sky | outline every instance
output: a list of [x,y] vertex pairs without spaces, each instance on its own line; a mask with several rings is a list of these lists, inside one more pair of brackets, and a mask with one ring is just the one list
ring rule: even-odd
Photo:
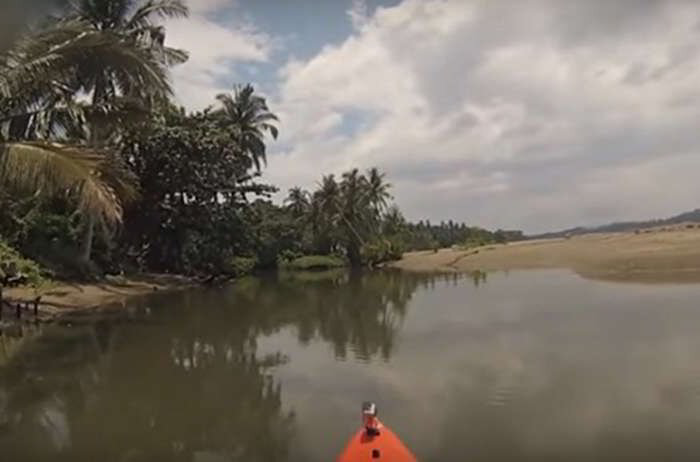
[[167,21],[167,44],[190,51],[190,62],[173,69],[173,83],[177,99],[189,109],[200,109],[214,103],[214,96],[239,83],[252,83],[280,118],[280,138],[268,144],[268,165],[262,179],[280,187],[279,201],[290,186],[312,189],[324,174],[377,167],[386,172],[396,202],[409,220],[452,220],[490,228],[520,229],[535,232],[616,221],[663,217],[700,207],[700,0],[190,0],[191,18]]

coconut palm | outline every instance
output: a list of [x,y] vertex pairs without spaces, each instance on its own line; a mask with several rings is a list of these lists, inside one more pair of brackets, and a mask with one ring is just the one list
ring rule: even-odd
[[0,56],[0,134],[3,140],[67,139],[84,135],[85,123],[83,107],[72,100],[78,88],[75,72],[75,62],[77,58],[86,54],[107,53],[111,44],[90,31],[85,24],[75,21],[65,21],[52,24],[40,31],[21,37],[10,50]]
[[331,174],[323,177],[312,197],[309,211],[310,215],[309,221],[311,222],[313,240],[318,251],[324,254],[330,253],[335,244],[337,232],[337,225],[339,217],[340,193],[339,186],[333,174]]
[[[69,19],[55,20],[38,33],[20,39],[12,49],[0,57],[0,141],[4,141],[2,148],[5,180],[11,177],[15,188],[21,178],[29,181],[25,186],[43,186],[42,192],[46,194],[60,190],[81,190],[81,209],[85,211],[86,223],[82,258],[88,261],[91,251],[94,224],[101,219],[114,223],[120,218],[121,206],[115,193],[119,189],[125,192],[133,190],[106,166],[113,164],[98,156],[94,149],[101,144],[99,134],[108,115],[123,107],[122,99],[138,97],[147,102],[170,93],[166,66],[185,59],[184,53],[162,46],[162,29],[153,26],[151,19],[156,15],[181,14],[184,8],[177,2],[146,2],[124,21],[117,21],[118,13],[125,17],[134,6],[134,1],[83,1]],[[77,104],[73,98],[81,92],[92,95],[92,105]],[[75,147],[76,139],[85,138],[90,133],[92,150]],[[45,179],[33,179],[29,176],[13,172],[11,168],[52,176]],[[95,12],[103,11],[109,19],[101,22],[95,20]],[[106,186],[106,178],[116,180],[118,187]],[[101,187],[88,187],[99,182]],[[99,211],[95,204],[103,204]],[[16,143],[28,140],[33,143]]]
[[309,193],[298,186],[290,189],[287,198],[285,199],[285,203],[288,209],[292,214],[293,217],[297,219],[304,216],[308,211],[310,203],[309,198]]
[[[91,96],[91,105],[89,109],[90,143],[92,147],[105,146],[109,134],[119,133],[110,122],[110,113],[126,101],[138,101],[144,104],[146,109],[156,102],[165,100],[172,92],[168,76],[168,68],[187,59],[186,52],[164,46],[165,29],[155,23],[157,18],[182,17],[188,16],[188,8],[179,0],[80,0],[69,15],[70,20],[86,24],[93,33],[115,46],[112,55],[89,53],[76,58],[73,63],[76,68],[78,90]],[[87,262],[90,258],[93,238],[94,219],[89,215],[86,220],[80,259]]]
[[353,169],[343,174],[340,186],[341,195],[339,215],[341,225],[344,231],[344,240],[349,259],[354,264],[359,264],[360,256],[360,248],[365,242],[366,231],[371,225],[371,221],[372,217],[368,194],[368,188],[367,179],[359,173],[358,169]]
[[81,212],[106,225],[120,223],[122,216],[122,201],[135,195],[135,189],[129,179],[107,161],[105,157],[88,149],[43,141],[28,141],[24,142],[0,143],[0,185],[10,190],[31,192],[45,197],[67,194],[75,196]]
[[344,173],[340,184],[341,200],[340,212],[343,219],[358,224],[363,220],[363,216],[366,212],[366,206],[368,205],[367,184],[366,179],[356,168]]
[[397,205],[394,204],[389,207],[384,215],[383,220],[382,232],[387,235],[394,235],[398,233],[406,227],[406,221],[403,215]]
[[261,163],[266,164],[266,148],[264,139],[267,132],[276,140],[279,131],[274,123],[278,120],[277,116],[269,111],[265,98],[254,94],[254,88],[250,85],[234,87],[233,94],[221,94],[216,97],[223,107],[213,113],[234,130],[234,139],[244,154],[248,156],[252,164],[259,173],[261,169]]
[[334,175],[330,174],[323,177],[314,198],[318,201],[321,217],[326,227],[332,227],[336,225],[339,213],[341,193],[339,185],[336,180]]
[[26,191],[44,196],[67,193],[76,196],[81,212],[96,222],[114,224],[121,220],[122,200],[134,194],[134,187],[118,163],[81,144],[75,139],[84,137],[86,130],[84,107],[74,102],[72,97],[78,87],[75,78],[75,57],[93,54],[110,55],[118,46],[108,39],[93,32],[82,23],[71,20],[50,24],[40,32],[20,38],[10,50],[0,55],[0,186],[10,189]]
[[[92,95],[92,105],[96,106],[111,102],[120,97],[138,97],[147,103],[170,96],[171,92],[167,71],[170,66],[186,61],[187,53],[164,45],[165,32],[163,27],[156,24],[156,18],[183,17],[188,16],[188,8],[179,0],[81,0],[70,14],[70,18],[87,24],[96,32],[121,46],[120,55],[89,54],[76,62],[81,90]],[[130,55],[131,59],[123,59]]]
[[388,201],[392,198],[391,194],[388,192],[392,185],[385,181],[385,174],[380,172],[376,167],[374,167],[367,170],[366,174],[367,184],[367,198],[377,217],[386,209]]
[[[370,169],[365,177],[358,169],[352,169],[342,174],[341,181],[337,182],[333,174],[323,177],[312,197],[308,209],[308,217],[317,251],[326,253],[335,248],[343,248],[352,264],[360,264],[361,248],[381,234],[381,216],[390,197],[388,190],[391,186],[384,181],[384,175],[376,169]],[[396,220],[403,222],[403,218],[397,208],[393,213]]]

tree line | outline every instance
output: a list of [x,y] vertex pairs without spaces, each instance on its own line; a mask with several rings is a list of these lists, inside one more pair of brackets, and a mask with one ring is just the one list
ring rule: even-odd
[[451,247],[456,245],[464,247],[473,247],[495,243],[501,244],[525,239],[523,232],[519,230],[502,230],[490,231],[480,227],[470,226],[463,222],[459,223],[450,220],[446,222],[442,221],[438,224],[433,224],[429,221],[422,220],[416,223],[411,223],[407,225],[410,237],[408,247],[417,250]]
[[335,255],[354,265],[371,264],[399,257],[404,250],[461,244],[473,239],[496,240],[504,237],[474,228],[407,223],[391,199],[389,183],[378,169],[350,170],[339,177],[324,175],[313,192],[293,188],[282,206],[270,201],[277,189],[260,178],[267,161],[267,142],[278,135],[278,118],[251,85],[236,86],[231,93],[222,94],[204,111],[189,112],[174,103],[169,69],[188,60],[187,52],[164,45],[166,32],[159,19],[188,16],[187,6],[179,0],[79,0],[29,28],[0,57],[0,238],[9,255],[32,259],[58,276],[73,277],[119,271],[156,271],[189,274],[235,274],[256,267],[272,267],[306,254]]

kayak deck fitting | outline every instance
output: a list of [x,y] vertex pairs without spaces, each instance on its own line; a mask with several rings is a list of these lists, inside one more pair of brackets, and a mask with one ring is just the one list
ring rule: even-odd
[[377,417],[377,409],[375,403],[365,402],[362,407],[363,427],[351,439],[337,458],[337,462],[417,462],[416,458],[411,452],[389,428],[382,424]]

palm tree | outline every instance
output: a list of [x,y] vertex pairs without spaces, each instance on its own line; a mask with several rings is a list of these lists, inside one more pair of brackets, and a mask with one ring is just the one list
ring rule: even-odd
[[[80,0],[69,16],[70,20],[86,24],[91,31],[115,46],[111,55],[89,53],[75,58],[73,63],[76,68],[77,90],[91,96],[90,117],[90,146],[99,147],[106,143],[108,133],[119,133],[111,128],[108,115],[125,101],[138,101],[145,104],[146,109],[156,102],[165,100],[172,92],[168,77],[168,67],[185,61],[187,57],[185,52],[164,46],[165,33],[163,27],[156,24],[155,18],[184,17],[188,15],[188,8],[179,0]],[[85,225],[80,260],[89,261],[91,253],[94,230],[94,218],[88,215]]]
[[385,174],[380,172],[375,166],[367,170],[366,175],[367,180],[366,183],[366,198],[369,204],[370,210],[370,215],[369,220],[375,233],[380,234],[381,218],[383,213],[386,209],[388,201],[393,198],[389,192],[391,185],[385,181]]
[[339,216],[340,194],[340,189],[334,175],[330,174],[322,178],[317,190],[312,197],[310,211],[310,220],[312,227],[312,233],[317,251],[326,254],[330,253],[336,242],[335,238],[337,234],[336,230]]
[[129,177],[118,163],[81,144],[76,139],[84,136],[86,132],[84,108],[71,100],[77,87],[75,79],[75,57],[93,54],[109,54],[115,48],[112,42],[91,32],[82,22],[66,21],[47,26],[40,32],[20,38],[9,51],[0,54],[0,185],[9,189],[29,192],[43,196],[70,194],[76,197],[80,212],[94,221],[109,225],[121,221],[122,201],[134,195],[135,190]]
[[108,225],[120,223],[122,218],[122,202],[134,196],[136,191],[129,177],[105,159],[102,155],[88,149],[44,141],[27,141],[23,142],[0,143],[0,186],[16,191],[33,193],[44,197],[48,197],[68,194],[77,198],[78,208],[84,215],[93,217],[95,221]]
[[368,193],[368,186],[367,179],[359,173],[358,169],[353,169],[343,174],[340,186],[341,194],[341,203],[339,212],[341,225],[344,230],[344,238],[348,257],[353,264],[360,264],[360,248],[365,242],[363,235],[371,225],[372,219]]
[[[146,103],[151,103],[155,100],[166,98],[172,94],[167,71],[170,66],[187,61],[187,54],[183,51],[164,46],[165,33],[164,28],[155,23],[155,18],[187,17],[188,8],[179,0],[81,0],[68,17],[87,24],[93,31],[119,45],[118,53],[111,56],[90,54],[75,62],[77,66],[80,90],[92,95],[92,105],[95,109],[101,105],[113,102],[121,97],[139,98]],[[127,55],[133,59],[124,60]]]
[[389,207],[384,215],[383,220],[383,232],[387,235],[394,235],[398,233],[406,227],[406,221],[398,206],[394,204]]
[[277,116],[269,111],[265,98],[254,94],[254,88],[250,85],[234,87],[233,95],[229,94],[220,94],[216,97],[223,106],[213,113],[235,130],[234,137],[240,149],[247,155],[257,171],[261,172],[261,162],[266,164],[266,148],[264,140],[265,134],[269,132],[275,140],[278,135],[278,130],[274,122],[278,121]]
[[311,242],[313,247],[316,251],[320,251],[322,246],[321,243],[321,227],[322,219],[321,206],[318,191],[316,191],[311,196],[308,212],[307,221],[311,229]]
[[367,170],[366,176],[367,180],[367,199],[374,210],[376,215],[379,216],[386,208],[388,202],[392,197],[390,193],[388,192],[392,185],[386,182],[385,181],[385,174],[380,172],[376,167],[374,167]]
[[287,198],[285,200],[285,204],[292,214],[293,217],[297,219],[302,217],[307,214],[310,204],[308,192],[299,187],[290,188]]

